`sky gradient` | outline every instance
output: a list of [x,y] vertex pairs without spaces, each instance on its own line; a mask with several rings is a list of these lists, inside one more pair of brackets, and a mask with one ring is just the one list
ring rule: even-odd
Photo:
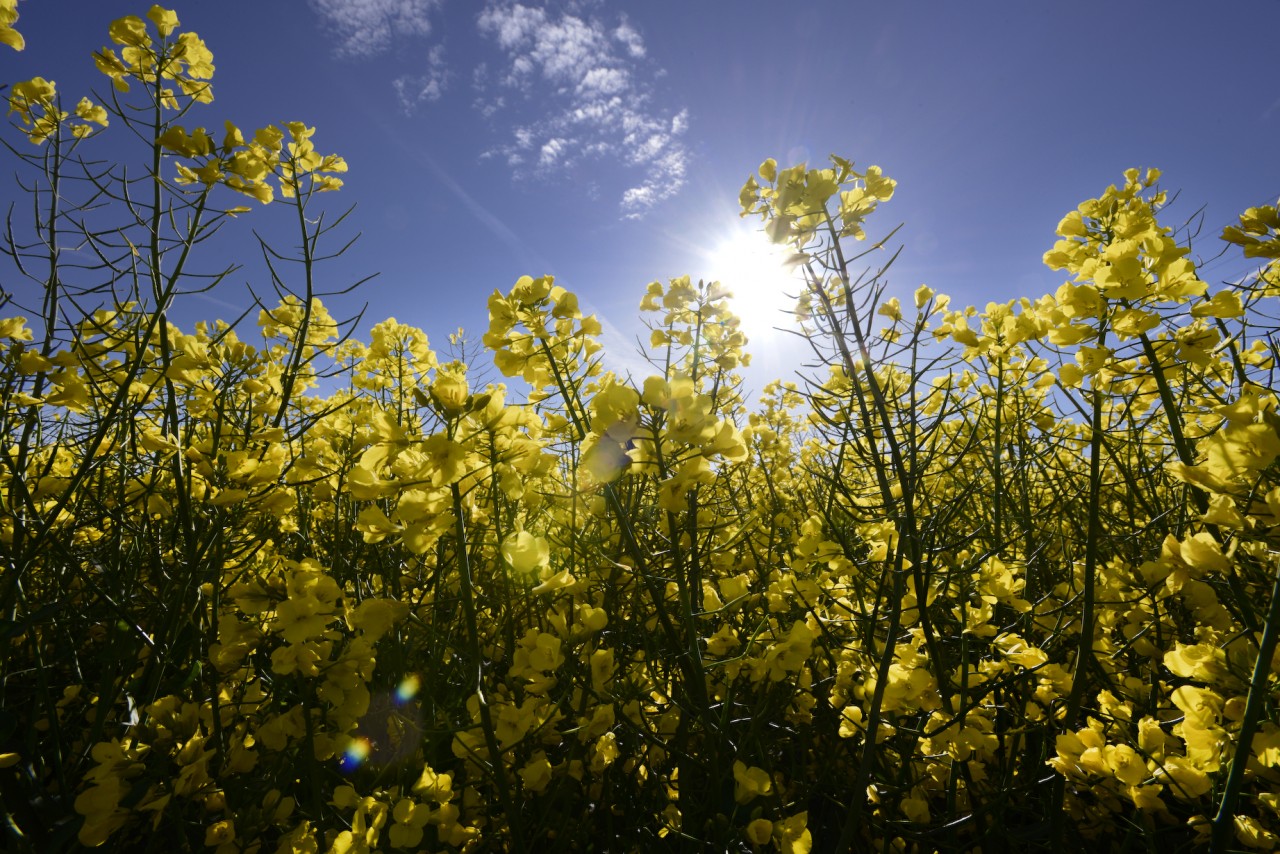
[[[750,385],[795,372],[803,351],[769,329],[781,286],[775,273],[751,279],[750,267],[770,267],[737,214],[737,189],[763,158],[820,165],[831,152],[880,167],[899,182],[896,196],[876,214],[879,234],[898,224],[904,252],[888,277],[890,294],[907,295],[924,282],[962,304],[1041,296],[1062,279],[1040,262],[1061,216],[1135,167],[1161,167],[1164,187],[1181,195],[1164,220],[1175,225],[1203,208],[1204,229],[1192,244],[1211,285],[1247,271],[1237,252],[1218,260],[1220,230],[1247,206],[1273,202],[1280,193],[1280,86],[1274,80],[1274,34],[1280,30],[1280,2],[1259,0],[1230,3],[805,3],[783,11],[776,2],[515,3],[468,0],[173,0],[183,28],[199,32],[215,55],[214,101],[191,120],[218,129],[227,118],[246,128],[299,119],[315,127],[318,150],[342,155],[350,165],[343,191],[324,200],[333,215],[355,203],[348,236],[363,235],[345,256],[322,273],[332,287],[378,272],[378,277],[331,310],[349,315],[367,303],[362,330],[389,315],[424,329],[437,347],[460,325],[477,339],[487,326],[486,297],[524,274],[552,274],[602,320],[615,366],[626,368],[635,338],[648,338],[635,309],[648,281],[681,275],[723,279],[742,296],[755,360]],[[90,60],[115,16],[145,13],[148,4],[101,0],[24,0],[18,7],[27,50],[0,54],[0,77],[8,81],[47,76],[69,97],[107,88]],[[287,226],[281,206],[248,216],[238,236],[246,263],[240,282],[263,276],[247,225],[271,234]],[[189,303],[180,318],[228,316],[244,299],[229,285],[224,297]],[[5,206],[21,197],[11,179],[0,185]]]

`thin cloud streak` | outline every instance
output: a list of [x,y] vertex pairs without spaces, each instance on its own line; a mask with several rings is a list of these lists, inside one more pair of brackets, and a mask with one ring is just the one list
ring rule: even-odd
[[547,260],[532,250],[524,240],[500,218],[472,196],[425,150],[410,144],[405,138],[403,129],[392,127],[385,117],[372,111],[368,111],[369,119],[377,125],[384,139],[389,140],[403,152],[419,162],[430,170],[435,180],[457,197],[467,211],[491,234],[514,253],[522,265],[531,270],[544,270],[550,268]]
[[[404,137],[403,132],[396,129],[381,115],[368,111],[367,116],[378,128],[385,139],[429,169],[435,179],[461,202],[463,206],[494,238],[507,247],[531,275],[542,275],[555,272],[549,261],[531,248],[521,237],[500,218],[472,196],[424,149],[411,145]],[[630,339],[624,331],[590,303],[586,302],[583,307],[586,312],[595,313],[602,326],[600,341],[605,345],[605,367],[621,375],[647,376],[653,369],[637,351],[638,339]],[[559,282],[566,285],[571,284],[563,279]],[[641,326],[632,331],[638,333]]]

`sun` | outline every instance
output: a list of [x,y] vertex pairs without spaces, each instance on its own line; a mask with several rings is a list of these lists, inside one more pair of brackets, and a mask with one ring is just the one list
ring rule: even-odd
[[796,296],[803,287],[799,272],[787,263],[789,253],[771,243],[763,233],[745,224],[741,224],[715,242],[705,253],[703,277],[710,281],[718,281],[734,294],[730,302],[731,310],[742,320],[742,329],[753,343],[763,343],[779,335],[777,328],[795,328],[793,311]]

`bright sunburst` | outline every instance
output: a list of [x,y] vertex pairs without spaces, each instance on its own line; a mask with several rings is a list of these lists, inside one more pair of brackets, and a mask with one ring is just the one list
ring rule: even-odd
[[706,254],[705,277],[709,280],[718,280],[733,293],[732,310],[741,318],[743,330],[754,344],[762,344],[778,334],[776,328],[793,326],[792,310],[801,284],[796,272],[786,265],[787,253],[782,248],[774,246],[762,232],[754,230],[747,224],[740,224],[714,244]]

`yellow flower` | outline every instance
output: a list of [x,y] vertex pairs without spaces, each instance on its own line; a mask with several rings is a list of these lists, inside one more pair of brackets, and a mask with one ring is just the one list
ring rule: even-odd
[[546,790],[552,778],[552,766],[544,751],[539,750],[535,752],[529,762],[518,772],[524,783],[525,789],[537,793],[541,793]]
[[773,826],[772,822],[766,819],[760,818],[750,822],[747,827],[745,833],[746,837],[751,844],[759,846],[767,844],[771,839],[773,832]]
[[442,432],[428,437],[422,441],[419,447],[422,453],[423,464],[416,474],[424,479],[428,479],[433,486],[447,486],[460,480],[466,472],[467,454],[463,445],[450,439]]
[[430,388],[430,395],[441,411],[448,415],[458,415],[465,411],[469,390],[465,373],[461,370],[446,370],[442,368]]
[[741,804],[746,804],[758,796],[767,795],[772,792],[772,780],[764,769],[753,766],[749,767],[743,762],[739,760],[734,762],[733,771],[735,782],[735,801]]
[[868,167],[863,180],[865,184],[867,193],[880,201],[889,201],[892,197],[897,184],[896,180],[884,176],[879,166],[873,165]]
[[842,712],[838,732],[840,738],[852,738],[862,733],[864,729],[864,712],[860,706],[848,706]]
[[1157,779],[1169,785],[1172,793],[1180,799],[1187,800],[1195,799],[1208,792],[1213,786],[1207,775],[1184,757],[1174,755],[1166,758],[1161,766],[1157,768],[1154,775]]
[[901,320],[901,308],[898,298],[894,297],[888,300],[878,308],[877,314],[887,317],[896,322]]
[[52,111],[56,94],[56,84],[41,77],[35,77],[30,80],[16,83],[11,86],[8,100],[10,114],[17,112],[23,123],[28,126],[37,118],[31,114],[33,108],[38,107],[45,112]]
[[510,567],[520,573],[531,573],[549,564],[549,545],[546,539],[523,530],[507,537],[501,547],[501,552]]
[[601,736],[596,742],[591,753],[590,768],[593,774],[600,774],[617,760],[619,753],[616,737],[614,733],[610,732]]
[[[760,205],[761,199],[761,188],[753,176],[749,176],[740,191],[739,200],[741,209],[740,216],[744,217],[750,214],[758,212],[765,214],[765,209]],[[776,162],[773,167],[776,171]],[[765,163],[774,162],[770,160]]]
[[273,631],[279,632],[288,643],[295,644],[319,637],[336,616],[342,592],[333,579],[324,573],[320,565],[310,560],[299,563],[289,580],[289,598],[277,606],[277,616],[271,627]]
[[234,822],[231,820],[221,820],[209,826],[206,830],[204,842],[205,846],[210,847],[215,847],[227,842],[234,840],[235,836]]
[[182,126],[174,125],[165,130],[160,136],[157,141],[161,146],[176,154],[186,157],[195,157],[211,155],[216,145],[203,127],[197,127],[190,135]]
[[87,97],[81,99],[77,106],[75,111],[77,116],[86,121],[96,123],[104,127],[108,125],[108,115],[106,109],[100,105],[95,105]]
[[1238,814],[1233,821],[1236,837],[1239,841],[1250,848],[1261,850],[1274,850],[1280,843],[1280,837],[1268,830],[1255,818]]
[[413,785],[412,790],[415,794],[423,796],[439,804],[445,804],[453,797],[452,782],[452,773],[437,773],[429,766],[424,766],[422,772],[417,782]]
[[530,592],[534,594],[549,593],[573,586],[578,580],[566,569],[551,576],[533,588]]
[[1210,298],[1192,308],[1191,313],[1192,317],[1199,318],[1203,317],[1232,318],[1243,316],[1244,310],[1240,297],[1235,291],[1224,290],[1215,294]]
[[[180,34],[173,56],[185,65],[185,75],[194,80],[206,80],[212,77],[216,67],[212,64],[213,55],[201,38],[196,33],[187,32]],[[207,103],[212,100],[211,90],[206,97],[187,92],[199,101]],[[201,84],[204,90],[210,90],[207,85]]]
[[117,56],[113,50],[105,48],[94,54],[95,65],[100,72],[112,79],[114,88],[119,92],[129,92],[129,85],[125,78],[129,73],[129,67]]
[[102,846],[112,833],[123,825],[128,815],[126,811],[118,809],[119,802],[128,791],[128,787],[120,777],[112,775],[105,777],[77,797],[74,804],[75,811],[86,818],[78,834],[79,842],[87,847]]
[[913,796],[905,799],[900,803],[900,808],[904,816],[914,824],[927,824],[932,820],[928,802],[920,797]]
[[5,339],[24,342],[33,340],[33,333],[26,325],[26,317],[12,317],[0,319],[0,339]]
[[308,641],[288,644],[273,651],[271,658],[272,671],[280,675],[286,675],[296,672],[307,677],[319,676],[319,663],[327,658],[328,643],[320,644]]
[[388,829],[389,841],[392,847],[411,849],[419,845],[423,836],[423,829],[431,817],[431,810],[428,805],[416,803],[411,798],[402,798],[396,804],[392,813],[395,823]]
[[391,599],[369,598],[361,602],[347,618],[352,627],[361,630],[364,636],[375,641],[383,636],[396,623],[403,619],[409,613],[409,604]]
[[342,180],[329,175],[316,175],[314,178],[314,189],[318,192],[324,192],[335,191],[341,188],[345,184]]
[[164,9],[158,5],[153,5],[151,9],[148,11],[147,16],[156,26],[159,33],[162,37],[168,37],[179,25],[179,19],[174,11]]
[[1211,644],[1184,645],[1176,642],[1174,650],[1166,652],[1163,660],[1166,667],[1176,675],[1205,682],[1211,682],[1218,676],[1226,673],[1226,656],[1223,650]]
[[599,692],[603,692],[604,686],[613,676],[616,670],[614,653],[612,649],[602,648],[592,652],[590,658],[591,677],[593,689]]
[[565,659],[562,653],[562,644],[561,639],[549,633],[541,632],[537,634],[535,645],[529,653],[529,666],[536,671],[547,672],[555,670],[563,664]]
[[21,34],[14,30],[12,26],[19,17],[16,8],[17,0],[0,0],[0,43],[5,44],[16,50],[20,51],[24,49],[25,42]]
[[812,840],[810,832],[807,828],[807,811],[774,823],[773,830],[773,836],[779,850],[783,854],[809,854],[812,847]]
[[142,19],[136,16],[130,15],[117,19],[111,23],[108,30],[109,37],[118,45],[140,48],[147,48],[153,43],[147,32],[146,26]]

